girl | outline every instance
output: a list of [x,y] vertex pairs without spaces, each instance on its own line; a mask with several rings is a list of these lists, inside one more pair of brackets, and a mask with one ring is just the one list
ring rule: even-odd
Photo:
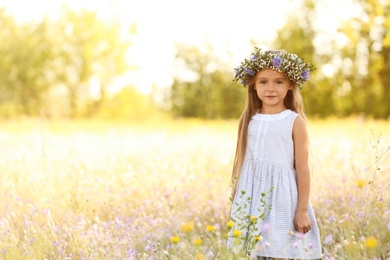
[[239,122],[238,138],[232,175],[233,199],[230,216],[231,218],[228,245],[234,252],[241,250],[255,258],[262,259],[276,258],[301,259],[318,259],[322,256],[319,230],[316,221],[309,199],[310,187],[310,172],[308,162],[309,145],[301,95],[299,91],[303,83],[309,79],[310,73],[315,69],[312,65],[305,63],[295,54],[278,51],[269,51],[263,52],[256,47],[254,53],[237,68],[234,81],[241,80],[248,92],[246,105]]

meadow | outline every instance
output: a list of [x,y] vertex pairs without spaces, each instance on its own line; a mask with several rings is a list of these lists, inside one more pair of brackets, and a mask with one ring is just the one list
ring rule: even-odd
[[[230,259],[226,247],[226,239],[229,222],[229,184],[236,140],[237,121],[164,120],[149,122],[123,122],[38,120],[22,119],[1,122],[0,133],[0,259]],[[315,120],[309,122],[312,178],[311,201],[320,227],[324,255],[323,259],[390,259],[390,125],[388,121],[377,121],[360,118]],[[246,259],[241,255],[237,255],[236,259]]]

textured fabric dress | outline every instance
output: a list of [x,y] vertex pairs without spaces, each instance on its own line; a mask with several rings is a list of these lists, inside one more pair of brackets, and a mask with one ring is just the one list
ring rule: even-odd
[[[231,219],[236,225],[229,231],[228,246],[233,249],[242,246],[239,241],[256,241],[249,253],[253,256],[296,259],[320,259],[322,255],[319,229],[310,202],[308,208],[308,212],[312,225],[311,230],[304,235],[296,232],[294,226],[294,220],[298,199],[296,176],[294,165],[294,146],[292,136],[293,125],[298,114],[290,110],[285,110],[278,114],[256,114],[249,123],[248,130],[248,141],[243,164],[237,186],[237,190],[232,204]],[[237,242],[237,236],[241,233],[241,239]],[[240,229],[241,232],[233,232]]]

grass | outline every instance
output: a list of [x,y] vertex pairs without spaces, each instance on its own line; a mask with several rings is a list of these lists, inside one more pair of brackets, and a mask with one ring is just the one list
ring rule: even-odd
[[[225,247],[229,208],[229,181],[236,139],[236,121],[230,121],[168,120],[153,122],[49,121],[23,119],[16,121],[3,121],[0,133],[0,191],[0,259],[225,259],[229,256]],[[311,199],[320,228],[323,243],[324,259],[386,259],[390,257],[389,153],[390,133],[389,123],[385,121],[360,120],[351,118],[342,120],[309,121],[311,149],[312,185]]]

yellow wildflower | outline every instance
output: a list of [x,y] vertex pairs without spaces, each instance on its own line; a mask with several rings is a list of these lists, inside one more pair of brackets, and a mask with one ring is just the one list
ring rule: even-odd
[[233,235],[234,237],[238,237],[242,235],[242,231],[241,230],[237,230],[237,229],[233,231]]
[[204,254],[200,253],[197,253],[195,257],[196,260],[204,260],[205,258]]
[[183,224],[181,227],[182,232],[187,233],[188,233],[194,230],[194,224],[193,222],[190,222]]
[[172,236],[170,239],[172,243],[176,244],[180,241],[180,237],[176,236]]
[[255,241],[261,241],[263,239],[262,236],[256,236],[254,237]]
[[365,247],[370,248],[374,248],[378,246],[378,242],[376,238],[372,237],[370,237],[366,239],[364,243]]
[[227,226],[229,230],[234,227],[235,223],[234,225],[234,222],[230,221],[228,223],[227,221]]
[[255,223],[257,221],[257,217],[255,216],[251,216],[250,219],[252,223]]
[[199,246],[203,244],[203,240],[199,238],[197,240],[196,238],[193,242],[193,243],[195,246]]
[[215,227],[211,225],[207,225],[206,228],[206,230],[210,232],[214,232],[215,231]]
[[360,189],[361,188],[365,185],[365,181],[360,179],[358,180],[357,181],[357,185]]

